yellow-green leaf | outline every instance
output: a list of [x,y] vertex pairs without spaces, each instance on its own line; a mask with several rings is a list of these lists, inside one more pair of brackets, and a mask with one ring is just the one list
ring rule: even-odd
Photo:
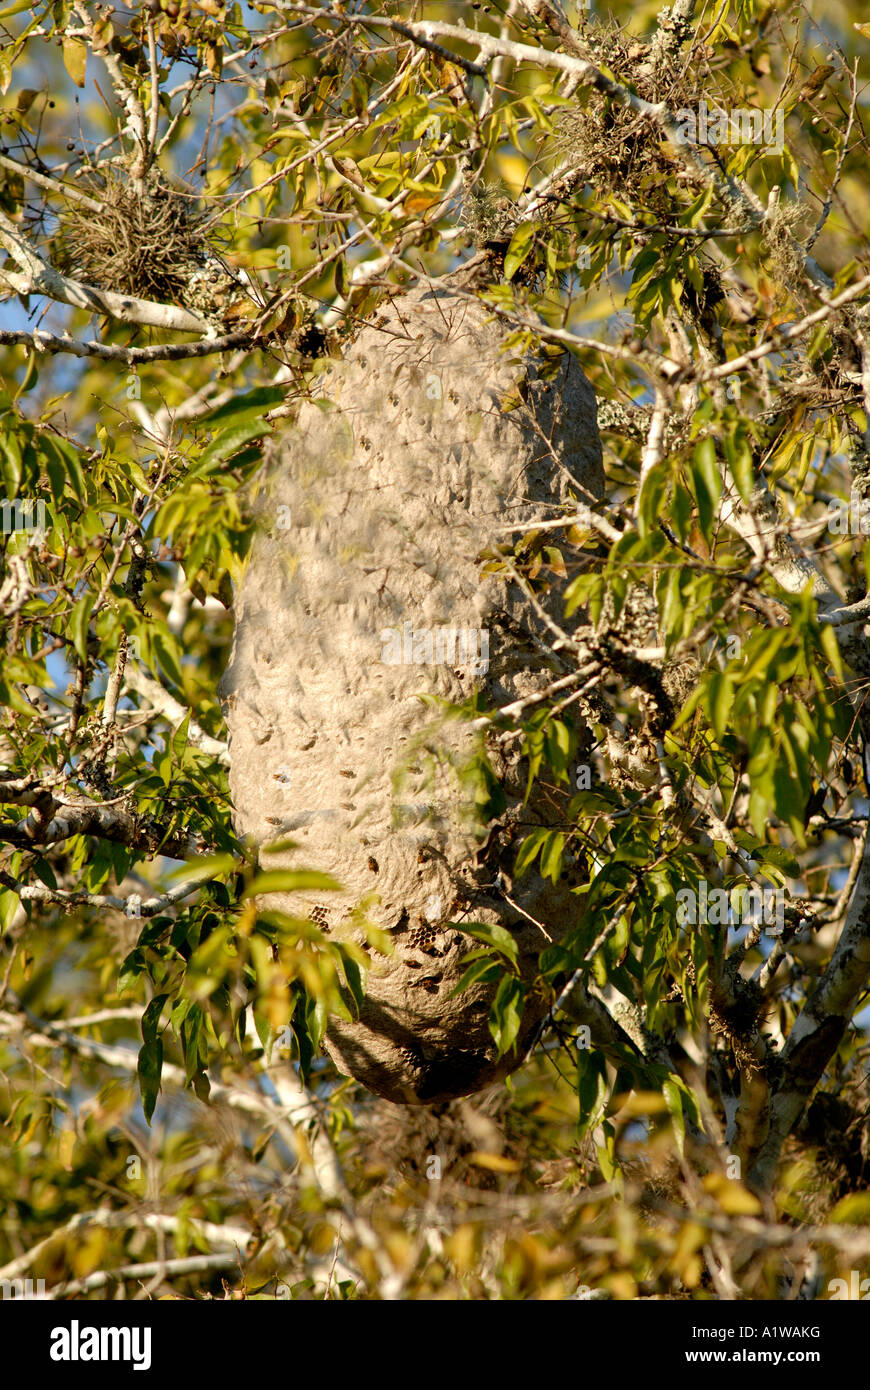
[[62,47],[63,59],[67,72],[77,87],[84,87],[87,57],[87,49],[83,42],[76,39],[70,39],[64,38]]

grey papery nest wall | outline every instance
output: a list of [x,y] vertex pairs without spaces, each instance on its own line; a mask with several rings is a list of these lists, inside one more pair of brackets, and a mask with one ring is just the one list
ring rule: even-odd
[[[531,979],[540,952],[578,922],[570,868],[556,886],[532,872],[510,883],[517,845],[532,824],[563,824],[571,787],[537,784],[524,805],[528,769],[515,740],[501,741],[447,715],[438,701],[461,702],[478,689],[488,710],[542,689],[560,673],[546,653],[553,637],[521,587],[503,572],[485,574],[482,554],[512,539],[504,528],[562,512],[573,501],[603,497],[604,481],[594,393],[575,360],[504,352],[508,331],[483,304],[454,290],[421,288],[394,298],[315,384],[321,402],[307,401],[272,459],[262,525],[237,597],[235,642],[224,683],[237,828],[264,845],[291,837],[297,848],[261,856],[263,865],[317,868],[336,876],[343,892],[275,895],[267,903],[314,920],[336,935],[360,930],[351,916],[360,903],[393,940],[391,956],[374,955],[360,1019],[332,1021],[326,1045],[338,1066],[384,1097],[404,1103],[433,1103],[480,1089],[516,1066],[548,1002],[531,992],[516,1048],[499,1060],[487,1025],[492,988],[480,983],[454,996],[472,940],[456,923],[501,923],[517,940],[524,977]],[[482,739],[505,798],[505,812],[489,828],[480,824],[464,769]],[[558,582],[539,601],[558,622],[565,622]]]

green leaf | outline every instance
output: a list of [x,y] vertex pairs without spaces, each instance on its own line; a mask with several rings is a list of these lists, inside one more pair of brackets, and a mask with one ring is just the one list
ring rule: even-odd
[[464,973],[456,987],[451,991],[450,998],[454,997],[475,983],[494,983],[503,976],[503,966],[488,953],[482,955],[470,965]]
[[489,1020],[489,1030],[496,1044],[499,1057],[503,1056],[514,1045],[519,1033],[523,1012],[524,990],[522,983],[516,978],[504,977],[500,983],[492,1007]]
[[178,728],[172,736],[172,749],[173,755],[177,763],[180,764],[187,745],[189,725],[191,716],[191,712],[189,709]]
[[508,930],[500,925],[489,923],[453,923],[459,930],[485,943],[504,956],[515,966],[517,965],[518,951],[516,940]]
[[531,222],[520,223],[514,232],[508,250],[505,256],[504,269],[505,280],[510,281],[518,269],[527,258],[532,248],[535,229],[535,224]]
[[83,40],[64,38],[62,46],[63,62],[69,75],[77,87],[84,88],[87,57],[87,48]]
[[160,1088],[163,1058],[163,1045],[157,1031],[163,1006],[169,996],[160,993],[148,1004],[141,1021],[141,1029],[144,1042],[139,1054],[137,1068],[143,1107],[146,1119],[149,1124],[151,1120]]
[[201,423],[207,426],[225,423],[231,419],[236,427],[244,421],[261,421],[264,432],[270,428],[262,419],[263,415],[286,399],[286,388],[282,386],[263,386],[237,396],[201,417]]
[[23,12],[33,7],[33,0],[14,0],[14,3],[4,7],[0,12],[0,20],[5,21],[6,19]]
[[542,847],[540,871],[542,877],[549,877],[553,885],[557,883],[561,871],[564,846],[566,837],[562,832],[550,831]]
[[69,441],[53,436],[43,434],[40,440],[41,451],[46,460],[46,470],[49,476],[53,495],[59,500],[63,490],[58,491],[56,479],[63,478],[69,485],[76,499],[81,506],[85,506],[87,501],[87,489],[79,452]]
[[643,524],[644,532],[648,532],[657,525],[660,518],[666,514],[667,495],[670,487],[670,468],[666,460],[663,463],[651,469],[646,476],[638,498],[637,509],[639,518]]
[[675,485],[670,507],[670,518],[673,528],[679,539],[685,542],[689,537],[691,529],[692,503],[690,495],[687,489],[680,485]]
[[88,654],[87,650],[90,614],[96,600],[96,593],[88,593],[75,605],[69,619],[69,631],[72,638],[75,650],[83,663],[87,662]]
[[180,663],[180,654],[177,642],[173,634],[166,629],[157,629],[151,636],[151,646],[162,668],[177,687],[183,689],[184,683]]
[[680,1155],[684,1156],[685,1138],[685,1117],[683,1107],[682,1091],[674,1080],[668,1079],[663,1084],[662,1090],[672,1119],[676,1142]]
[[580,1048],[577,1053],[577,1085],[580,1116],[579,1130],[581,1138],[596,1127],[603,1117],[608,1095],[608,1083],[605,1057],[599,1050],[589,1051]]
[[[745,440],[741,440],[739,446],[735,449],[731,465],[731,471],[741,497],[748,505],[751,501],[755,485],[755,465],[751,449]],[[796,487],[801,480],[797,480]]]
[[0,445],[2,445],[2,470],[7,496],[11,501],[18,492],[21,483],[23,470],[22,463],[22,441],[26,439],[26,435],[22,430],[20,438],[11,432],[0,435]]
[[870,1226],[870,1192],[855,1192],[849,1194],[840,1200],[828,1217],[831,1222]]
[[25,394],[34,388],[39,379],[39,374],[36,353],[31,351],[27,357],[24,376],[20,385],[16,391],[15,396],[16,401],[23,394]]
[[752,855],[762,864],[770,864],[781,870],[788,878],[797,879],[801,877],[801,868],[796,858],[789,850],[776,846],[758,846]]
[[679,216],[679,225],[691,228],[697,228],[711,205],[713,195],[713,186],[712,181],[698,197],[688,210]]
[[699,526],[708,543],[712,541],[712,529],[722,491],[722,481],[713,440],[709,437],[696,444],[693,456],[692,472],[696,499],[699,513]]
[[729,718],[734,698],[734,685],[728,674],[721,672],[712,672],[707,681],[706,705],[712,725],[718,739],[722,739],[727,731]]
[[358,963],[348,953],[342,953],[342,962],[348,987],[358,1010],[362,1005],[365,995],[365,986],[361,969]]
[[604,581],[602,575],[592,574],[582,574],[573,579],[565,591],[565,610],[566,616],[570,617],[581,604],[588,603],[592,606],[597,602],[599,609],[603,600],[604,588]]
[[257,896],[275,892],[330,891],[341,891],[341,885],[328,874],[309,870],[290,870],[278,869],[258,873],[247,887],[242,895],[242,900]]
[[138,948],[134,948],[127,956],[122,964],[118,980],[117,991],[119,995],[124,995],[135,986],[140,976],[147,971],[147,964],[142,953]]
[[141,1022],[141,1029],[144,1041],[148,1043],[153,1042],[156,1038],[163,1006],[168,998],[168,994],[158,994],[153,998],[144,1011]]
[[835,631],[831,625],[823,624],[820,631],[820,642],[824,652],[830,661],[838,680],[842,683],[844,679],[844,671],[842,655]]
[[144,1045],[138,1055],[137,1069],[142,1103],[146,1121],[150,1124],[159,1094],[162,1071],[163,1055],[162,1041],[158,1039]]
[[50,863],[46,859],[39,858],[34,861],[33,868],[40,880],[47,886],[52,889],[57,889],[58,885],[54,872]]
[[549,833],[546,827],[536,827],[523,841],[517,854],[514,871],[515,877],[520,878],[531,866],[538,854]]
[[270,426],[266,421],[259,418],[244,420],[220,432],[204,450],[198,463],[192,471],[193,476],[202,476],[215,468],[226,464],[239,452],[243,445],[270,432]]
[[228,853],[211,855],[192,859],[167,875],[168,881],[176,884],[201,882],[209,879],[222,877],[230,873],[236,866],[237,861],[234,855]]
[[10,926],[21,905],[18,895],[10,890],[0,889],[0,927],[5,932]]

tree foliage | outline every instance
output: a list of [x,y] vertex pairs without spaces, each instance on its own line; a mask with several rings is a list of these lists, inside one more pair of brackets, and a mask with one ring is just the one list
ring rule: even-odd
[[[826,5],[823,22],[794,0],[612,4],[258,4],[156,0],[133,8],[64,1],[0,8],[0,376],[0,467],[3,471],[0,878],[2,1111],[0,1277],[43,1276],[57,1298],[137,1289],[137,1267],[153,1291],[257,1297],[535,1297],[775,1297],[868,1267],[867,1104],[870,848],[867,844],[867,538],[870,497],[870,296],[863,74],[870,31],[852,0]],[[539,984],[553,1003],[535,1050],[508,1085],[434,1112],[396,1110],[339,1076],[318,1051],[330,1013],[351,1014],[365,987],[366,956],[311,923],[258,909],[258,893],[331,884],[314,864],[278,884],[233,830],[218,684],[232,640],[232,596],[252,540],[266,450],[386,294],[477,257],[482,301],[511,328],[513,346],[575,353],[597,393],[609,496],[512,536],[484,562],[535,594],[567,578],[567,614],[586,613],[582,636],[543,655],[554,688],[526,710],[490,713],[500,734],[521,740],[530,779],[576,790],[564,827],[530,832],[513,867],[558,879],[578,865],[583,927],[541,955]],[[496,985],[490,1028],[503,1051],[516,1039],[523,996],[508,935],[477,930],[468,970]],[[493,823],[500,811],[484,760],[468,772]],[[599,1026],[590,1031],[573,1006],[581,989],[597,1000]],[[767,911],[747,922],[751,891]]]

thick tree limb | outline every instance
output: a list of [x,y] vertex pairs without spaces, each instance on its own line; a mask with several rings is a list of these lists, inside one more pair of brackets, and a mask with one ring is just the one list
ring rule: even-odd
[[88,834],[126,845],[147,854],[160,852],[181,859],[186,859],[197,852],[197,845],[193,838],[166,837],[159,827],[127,805],[82,802],[73,806],[64,804],[46,791],[33,803],[34,809],[30,816],[16,822],[0,822],[0,840],[17,848],[34,850],[56,844],[75,835]]
[[237,1268],[239,1264],[238,1252],[225,1252],[122,1265],[116,1269],[95,1271],[90,1275],[54,1286],[46,1291],[48,1296],[53,1299],[77,1297],[120,1281],[153,1279],[162,1282],[170,1278],[222,1269]]
[[[29,1249],[0,1269],[0,1279],[8,1280],[20,1277],[32,1269],[41,1256],[69,1236],[95,1227],[105,1229],[140,1229],[173,1235],[186,1225],[191,1233],[219,1249],[229,1247],[237,1254],[246,1250],[253,1233],[245,1227],[218,1224],[187,1216],[183,1217],[153,1212],[120,1211],[106,1207],[79,1213]],[[117,1272],[110,1272],[110,1278],[121,1274]]]
[[[191,712],[173,697],[162,685],[139,668],[135,661],[128,661],[124,673],[126,684],[138,693],[157,711],[163,714],[176,729]],[[188,726],[188,743],[213,757],[223,765],[228,765],[227,741],[216,739],[207,734],[191,715]]]
[[128,916],[147,918],[158,914],[201,889],[202,881],[178,885],[162,894],[145,898],[136,893],[123,897],[112,894],[98,894],[75,890],[70,891],[49,888],[46,884],[17,885],[0,873],[0,881],[17,894],[21,902],[55,903],[66,906],[84,905],[102,908],[113,908],[123,912]]
[[806,1002],[792,1028],[782,1053],[783,1072],[772,1102],[769,1133],[752,1169],[751,1178],[759,1186],[770,1187],[783,1142],[794,1126],[846,1031],[852,1014],[870,979],[870,837],[866,837],[861,865],[844,927],[830,962]]
[[56,335],[42,330],[26,331],[0,330],[0,345],[26,345],[37,352],[64,353],[79,357],[94,357],[135,366],[160,361],[184,360],[213,355],[244,345],[251,345],[254,334],[250,327],[221,336],[186,344],[165,344],[139,348],[130,348],[91,340],[85,341],[74,339],[67,335]]

